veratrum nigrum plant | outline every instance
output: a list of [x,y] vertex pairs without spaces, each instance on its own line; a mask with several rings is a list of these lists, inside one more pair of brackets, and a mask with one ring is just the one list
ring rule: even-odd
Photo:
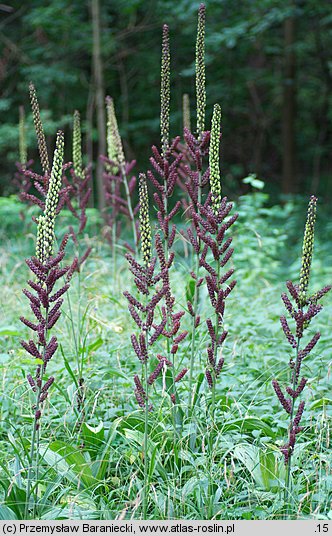
[[76,271],[79,271],[82,265],[91,253],[92,249],[90,246],[79,256],[79,239],[85,229],[87,221],[86,211],[92,191],[90,184],[92,180],[91,173],[91,164],[83,169],[82,149],[80,115],[76,109],[73,118],[73,139],[72,150],[73,162],[70,171],[71,179],[70,183],[65,175],[63,181],[70,194],[66,196],[66,204],[72,214],[78,221],[78,228],[76,232],[72,226],[69,227],[69,233],[76,247],[77,251]]
[[[162,313],[165,317],[166,324],[161,334],[166,338],[165,352],[167,361],[172,362],[173,366],[166,378],[167,389],[174,404],[178,403],[176,384],[177,377],[174,373],[175,367],[175,359],[180,343],[186,336],[188,332],[182,332],[179,336],[180,326],[180,320],[185,311],[174,313],[174,305],[175,299],[172,293],[170,283],[170,272],[174,259],[174,253],[171,249],[176,236],[176,226],[172,221],[181,208],[181,202],[177,201],[171,210],[168,203],[173,194],[178,178],[178,167],[182,157],[181,153],[175,154],[176,147],[180,137],[175,138],[171,144],[169,140],[170,120],[170,61],[169,30],[168,26],[164,24],[162,38],[161,79],[161,113],[160,118],[161,140],[161,150],[154,146],[152,148],[153,156],[149,159],[154,171],[148,170],[147,175],[155,190],[153,196],[157,210],[157,217],[159,225],[159,230],[155,236],[155,246],[160,268],[161,275],[165,292]],[[174,410],[174,423],[179,421]]]
[[212,391],[212,416],[214,411],[215,395],[215,385],[224,363],[224,359],[221,354],[221,348],[227,336],[227,332],[223,327],[224,323],[225,303],[226,299],[237,284],[235,280],[230,280],[234,272],[233,267],[226,271],[222,270],[232,257],[233,251],[231,247],[232,237],[226,238],[226,232],[237,219],[237,213],[229,217],[233,205],[226,198],[221,196],[220,167],[219,161],[220,141],[221,111],[219,105],[215,105],[213,112],[209,153],[210,185],[210,193],[204,204],[197,202],[197,211],[193,210],[192,214],[197,236],[203,246],[200,254],[198,242],[195,246],[199,257],[199,263],[207,272],[205,279],[209,297],[215,315],[206,320],[207,327],[210,340],[207,350],[207,365],[205,373],[208,385]]
[[[196,40],[196,101],[197,115],[196,136],[190,131],[188,117],[184,122],[184,135],[185,145],[177,146],[184,156],[179,167],[179,175],[182,179],[177,183],[189,194],[189,203],[186,198],[182,201],[186,215],[192,220],[184,234],[185,238],[192,244],[193,259],[190,273],[192,278],[188,286],[187,299],[187,305],[191,320],[191,339],[189,385],[189,395],[188,404],[191,403],[193,393],[192,390],[195,358],[197,354],[197,329],[201,320],[198,312],[199,300],[199,288],[203,282],[203,278],[199,276],[199,256],[201,252],[201,242],[196,230],[192,216],[197,210],[197,205],[203,203],[203,190],[209,183],[209,166],[204,170],[204,159],[209,153],[210,132],[205,130],[206,91],[205,86],[205,5],[201,3],[198,13],[197,35]],[[190,116],[190,112],[184,108],[184,116]]]
[[133,252],[137,252],[138,236],[135,220],[135,216],[138,211],[138,204],[135,208],[132,200],[136,185],[136,177],[132,176],[130,180],[128,178],[134,168],[136,161],[127,162],[125,158],[122,141],[119,131],[113,100],[109,95],[106,99],[107,123],[107,157],[101,156],[105,164],[104,182],[105,198],[111,211],[105,213],[106,224],[108,228],[106,236],[112,248],[114,267],[116,255],[115,245],[121,231],[121,227],[120,214],[124,215],[126,219],[130,221],[132,229],[133,239],[133,244],[125,244],[127,248]]
[[[161,300],[170,293],[169,282],[165,276],[165,272],[168,271],[168,265],[164,262],[160,272],[156,273],[156,257],[152,257],[151,228],[149,218],[149,211],[148,194],[145,175],[140,173],[140,187],[139,191],[140,205],[139,217],[140,223],[140,239],[143,261],[141,265],[129,253],[126,255],[131,271],[135,277],[134,281],[139,295],[141,295],[141,301],[125,290],[124,294],[128,301],[129,312],[140,330],[139,337],[133,334],[131,338],[133,348],[139,360],[145,365],[151,355],[151,348],[161,335],[170,338],[175,336],[171,350],[172,355],[176,354],[179,344],[185,337],[187,333],[182,331],[179,335],[181,313],[172,313],[172,330],[167,332],[167,316],[166,307],[161,307],[161,317],[157,322],[156,315],[156,309]],[[173,366],[173,362],[164,356],[157,353],[155,365],[150,375],[146,370],[144,376],[147,388],[154,383],[163,370]],[[143,409],[148,405],[148,392],[141,390],[142,383],[136,375],[135,383],[136,387],[135,394],[138,403]],[[161,248],[160,235],[156,234],[156,250]],[[171,392],[170,395],[173,402],[175,402],[175,393]],[[182,379],[186,371],[181,370],[180,374]],[[152,410],[152,404],[148,407]]]
[[[20,199],[31,205],[35,205],[45,211],[45,201],[49,187],[50,169],[49,159],[45,137],[41,119],[37,95],[34,85],[30,83],[29,87],[31,104],[39,152],[43,175],[38,174],[29,169],[33,161],[31,161],[25,166],[21,166],[21,172],[25,179],[21,181],[22,187],[21,191],[19,195]],[[64,206],[68,197],[73,190],[72,186],[66,184],[59,192],[59,202],[56,208],[57,215]],[[62,174],[72,165],[68,163],[62,166]],[[33,186],[37,195],[31,192]]]
[[[161,271],[156,273],[156,257],[152,257],[151,224],[150,226],[148,193],[145,174],[140,174],[139,191],[139,211],[140,239],[142,254],[142,263],[137,262],[130,253],[126,254],[138,293],[139,299],[126,291],[124,294],[128,301],[129,311],[139,330],[139,335],[132,334],[131,340],[134,351],[142,365],[141,375],[135,374],[134,379],[136,400],[145,413],[144,442],[144,483],[142,496],[143,508],[143,518],[146,519],[148,490],[149,485],[148,478],[148,413],[154,409],[150,399],[151,389],[160,375],[167,376],[167,371],[175,366],[173,361],[162,355],[153,351],[153,347],[162,334],[168,338],[174,337],[171,352],[175,354],[181,341],[186,337],[186,332],[179,333],[181,313],[177,314],[171,314],[172,324],[171,332],[167,330],[167,313],[165,307],[161,307],[161,318],[157,319],[157,308],[163,298],[170,294],[169,282],[165,275],[169,267],[165,261],[161,267]],[[174,383],[180,381],[188,370],[184,367],[174,378]],[[163,252],[159,235],[156,234],[156,248]],[[175,392],[172,385],[170,395],[172,402],[176,403]]]
[[[65,237],[57,253],[54,253],[54,234],[55,220],[60,201],[59,194],[61,188],[64,145],[63,133],[58,131],[52,169],[50,175],[43,214],[37,218],[37,228],[36,254],[26,261],[33,275],[28,284],[31,290],[24,289],[23,292],[29,300],[30,308],[35,318],[34,322],[21,316],[21,321],[34,333],[29,340],[21,342],[23,348],[36,360],[36,367],[34,373],[29,373],[27,379],[34,396],[33,410],[34,414],[33,420],[26,493],[26,509],[25,513],[27,519],[31,509],[34,516],[35,498],[38,493],[38,462],[40,425],[44,403],[49,394],[50,388],[54,381],[54,376],[47,376],[47,368],[58,347],[57,337],[49,335],[60,317],[63,297],[69,287],[69,281],[73,272],[72,267],[68,266],[62,268],[60,264],[64,257],[64,248],[69,236]],[[56,289],[56,283],[61,281],[60,288]],[[63,285],[63,278],[67,279]]]
[[42,123],[40,113],[39,105],[37,97],[36,90],[32,82],[30,82],[29,87],[31,107],[32,109],[33,117],[37,139],[41,165],[42,169],[44,175],[50,175],[50,166],[46,140]]
[[320,331],[314,334],[306,345],[302,344],[303,338],[312,320],[322,309],[322,305],[318,303],[321,298],[331,290],[332,286],[325,286],[319,291],[311,295],[308,293],[314,242],[314,232],[316,217],[317,197],[311,196],[308,207],[308,211],[304,234],[302,253],[302,259],[299,285],[287,280],[286,284],[289,295],[285,292],[281,296],[288,315],[292,318],[292,329],[284,315],[280,317],[281,325],[286,338],[293,350],[294,354],[289,360],[290,376],[290,384],[283,390],[278,380],[274,379],[272,383],[275,392],[282,406],[289,417],[288,440],[280,449],[283,455],[286,468],[285,497],[286,509],[288,509],[291,498],[290,488],[291,484],[291,462],[297,437],[304,429],[300,426],[305,406],[305,401],[298,401],[307,383],[307,378],[301,375],[301,369],[303,362],[314,348],[320,338]]
[[[66,197],[66,205],[78,223],[76,230],[73,226],[69,226],[69,235],[73,241],[75,246],[75,256],[72,266],[72,271],[78,272],[78,305],[77,322],[79,326],[82,320],[81,313],[81,293],[80,275],[81,267],[92,251],[91,245],[82,251],[81,245],[83,241],[83,233],[85,229],[87,221],[87,216],[86,211],[92,191],[91,163],[83,169],[82,144],[82,137],[79,111],[75,110],[73,118],[72,163],[70,170],[70,181],[64,174],[63,181],[70,191],[71,195]],[[79,433],[85,420],[86,413],[85,406],[86,398],[85,381],[83,372],[84,366],[84,355],[82,337],[82,329],[75,330],[74,322],[70,321],[76,359],[77,372],[76,385],[76,392],[77,412],[78,416],[76,429]],[[69,297],[67,295],[71,319],[73,314]]]

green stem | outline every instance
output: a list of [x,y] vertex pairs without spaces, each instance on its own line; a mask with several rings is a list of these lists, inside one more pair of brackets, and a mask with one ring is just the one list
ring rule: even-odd
[[[215,325],[215,344],[214,359],[216,364],[217,364],[218,352],[218,348],[217,344],[219,336],[219,313],[216,312]],[[214,422],[215,402],[215,397],[216,379],[214,371],[213,371],[212,375],[213,379],[212,393],[211,404],[211,415],[212,427]],[[220,264],[218,261],[217,276],[217,284],[219,284],[220,274]],[[218,291],[220,290],[218,286]]]
[[[27,521],[29,518],[29,506],[31,495],[31,489],[32,485],[33,477],[32,473],[34,469],[34,460],[36,447],[37,427],[37,421],[34,417],[33,424],[33,428],[32,433],[30,450],[29,457],[29,463],[27,480],[26,489],[25,517]],[[38,387],[37,390],[36,403],[36,407],[35,411],[38,411],[40,403],[39,402],[41,391],[41,387]],[[33,505],[33,515],[34,517],[35,503],[35,499]]]
[[147,360],[144,364],[144,370],[145,390],[147,397],[145,405],[144,433],[144,475],[143,498],[143,519],[146,520],[147,518],[148,501],[149,485],[149,470],[148,447],[148,436],[149,432],[148,427],[148,415],[149,411],[148,398],[148,392],[149,388],[148,381],[148,371]]
[[[216,385],[216,377],[215,372],[213,369],[211,372],[213,382],[211,392],[210,420],[211,420],[210,432],[208,436],[209,448],[209,456],[210,478],[208,488],[209,505],[208,510],[208,519],[212,519],[214,512],[213,513],[214,499],[214,491],[212,477],[211,475],[213,474],[212,468],[214,464],[213,447],[214,444],[212,435],[214,427],[215,413]],[[216,312],[215,317],[215,340],[214,361],[217,365],[218,352],[218,348],[217,344],[219,336],[219,313]],[[217,279],[218,289],[219,291],[220,268],[220,264],[218,261],[217,274]]]
[[[33,420],[33,426],[30,449],[29,460],[28,474],[27,478],[26,493],[25,515],[25,519],[29,519],[29,507],[31,495],[31,490],[33,479],[36,485],[34,495],[38,497],[38,484],[39,462],[39,448],[40,434],[39,430],[40,422],[40,418],[36,420],[36,415],[40,408],[40,400],[42,388],[41,382],[45,372],[45,355],[48,338],[48,330],[47,328],[49,308],[47,306],[45,317],[45,339],[46,343],[43,349],[42,359],[44,364],[40,365],[40,385],[36,387],[36,401],[34,409],[35,412],[35,416]],[[34,497],[33,504],[33,509],[32,513],[34,519],[35,516],[35,511],[36,501]],[[34,479],[32,473],[34,468]]]
[[[288,459],[286,471],[285,485],[284,500],[286,508],[286,519],[289,518],[291,498],[291,468],[292,452],[291,452]],[[296,354],[296,358],[295,365],[293,371],[293,383],[292,387],[294,392],[296,389],[297,382],[296,375],[296,371],[298,366],[299,354],[300,339],[298,336],[297,343]],[[290,418],[290,426],[292,426],[293,419],[295,406],[295,400],[296,399],[292,398]]]
[[121,173],[125,188],[126,195],[129,215],[131,221],[133,233],[134,243],[134,248],[136,255],[138,254],[137,247],[137,235],[134,216],[129,189],[127,177],[125,169],[125,168],[122,164],[121,169]]
[[117,270],[116,269],[117,265],[116,258],[116,223],[115,219],[114,219],[112,227],[112,248],[113,268],[113,280],[116,287],[117,274]]
[[[198,305],[198,289],[197,284],[199,272],[199,258],[200,252],[196,254],[195,273],[195,287],[193,307],[194,316],[192,317],[191,334],[191,355],[190,359],[189,382],[188,405],[188,410],[192,407],[193,402],[192,391],[193,377],[193,373],[196,351],[195,344],[196,332],[196,328],[195,324],[196,320]],[[198,191],[198,203],[201,204],[201,198],[202,194],[201,189],[201,172],[199,172],[199,176],[198,178],[199,182]]]

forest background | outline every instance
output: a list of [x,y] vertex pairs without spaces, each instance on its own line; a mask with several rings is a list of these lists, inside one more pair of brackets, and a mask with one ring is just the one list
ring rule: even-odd
[[[68,0],[31,1],[13,1],[0,4],[0,196],[16,192],[12,185],[13,170],[18,159],[18,130],[19,106],[24,105],[27,114],[28,156],[38,162],[37,147],[29,103],[28,85],[31,80],[37,88],[44,126],[49,144],[53,148],[55,131],[64,128],[66,137],[70,136],[73,109],[78,109],[82,115],[86,159],[94,162],[94,205],[104,204],[98,185],[102,179],[102,165],[98,165],[98,154],[105,154],[105,119],[104,98],[108,93],[114,98],[120,127],[128,160],[135,158],[138,162],[138,169],[144,169],[153,143],[159,143],[159,108],[161,25],[168,22],[171,28],[172,76],[171,135],[182,134],[182,95],[189,93],[193,112],[195,105],[194,70],[194,49],[197,2],[189,0],[120,0],[116,2]],[[298,0],[208,0],[206,29],[207,109],[211,111],[213,102],[221,102],[223,114],[222,168],[225,193],[235,196],[244,193],[248,187],[241,182],[250,173],[255,173],[266,182],[266,189],[276,201],[280,194],[313,193],[330,202],[332,123],[332,8],[330,0]],[[69,143],[65,160],[71,160]]]

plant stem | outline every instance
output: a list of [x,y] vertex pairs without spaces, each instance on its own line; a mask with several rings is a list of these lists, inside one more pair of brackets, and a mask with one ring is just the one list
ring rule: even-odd
[[[37,430],[37,421],[34,417],[33,424],[31,443],[29,457],[29,464],[27,480],[26,489],[25,517],[25,519],[29,519],[29,506],[31,494],[32,476],[36,446],[36,440],[38,431]],[[37,387],[36,406],[35,412],[39,410],[39,402],[41,391],[41,387]],[[34,518],[35,501],[34,499],[33,506],[33,516]]]
[[[214,359],[216,364],[217,362],[218,352],[218,348],[217,343],[218,345],[219,331],[219,323],[220,325],[219,313],[216,312],[215,336],[215,346]],[[212,426],[214,422],[215,402],[215,395],[216,377],[214,371],[213,372],[213,383],[212,387],[211,408],[211,414]],[[217,283],[219,283],[220,275],[220,264],[218,260],[217,275]],[[220,290],[218,287],[218,291]]]
[[148,498],[149,486],[149,471],[148,448],[148,436],[149,432],[148,427],[148,415],[149,411],[148,400],[148,392],[149,386],[148,381],[148,365],[146,360],[144,366],[144,370],[145,390],[147,397],[145,408],[144,431],[144,474],[143,497],[143,519],[146,520],[147,518]]
[[[191,336],[191,355],[190,359],[189,382],[188,405],[188,411],[191,407],[193,402],[192,393],[193,373],[195,357],[196,354],[195,349],[196,327],[196,320],[198,305],[198,289],[197,285],[199,270],[199,257],[200,251],[196,254],[195,273],[196,278],[195,281],[195,286],[193,308],[194,316],[192,317]],[[201,173],[199,170],[198,179],[198,203],[201,204],[201,198],[202,194],[201,189]],[[200,239],[197,237],[199,245],[200,249]]]
[[[284,500],[286,508],[286,519],[288,519],[290,510],[291,494],[291,468],[292,452],[291,452],[288,459],[286,471],[285,485]],[[298,338],[297,341],[296,354],[296,358],[295,365],[293,371],[293,385],[292,387],[295,392],[297,381],[296,376],[296,372],[298,365],[299,354],[300,338]],[[295,400],[296,399],[292,398],[291,406],[290,421],[290,426],[292,426],[293,417],[294,413],[295,405]]]
[[137,235],[135,223],[133,210],[131,200],[128,183],[127,177],[124,165],[121,165],[121,173],[125,188],[127,200],[129,216],[132,224],[133,235],[134,241],[134,247],[135,253],[137,256],[138,251],[137,250]]

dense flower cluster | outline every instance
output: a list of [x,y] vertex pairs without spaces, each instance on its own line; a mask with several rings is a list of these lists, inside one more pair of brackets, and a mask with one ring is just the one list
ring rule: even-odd
[[161,137],[161,153],[164,158],[169,150],[169,127],[170,105],[170,58],[169,35],[169,29],[167,25],[163,25],[162,49],[161,70],[161,113],[160,117]]
[[288,313],[295,323],[295,327],[292,331],[285,316],[281,316],[280,321],[286,338],[291,347],[296,350],[296,358],[291,357],[289,363],[291,374],[291,382],[285,389],[287,395],[285,395],[278,381],[274,379],[272,383],[275,392],[283,408],[290,417],[290,422],[288,434],[288,440],[280,449],[284,456],[285,464],[288,464],[293,453],[297,435],[303,430],[300,424],[305,405],[301,400],[296,410],[296,401],[301,394],[307,382],[307,378],[301,376],[301,367],[304,359],[306,359],[317,343],[320,337],[319,331],[314,335],[305,347],[301,349],[301,342],[305,331],[309,326],[313,318],[321,311],[322,307],[318,302],[332,287],[327,286],[311,296],[307,296],[312,258],[314,238],[314,231],[317,199],[312,195],[309,203],[308,212],[304,235],[302,261],[299,286],[288,280],[286,284],[289,294],[283,293],[281,297]]
[[133,206],[133,196],[136,186],[137,181],[135,175],[128,179],[137,161],[126,162],[122,142],[118,127],[113,100],[109,95],[106,99],[107,123],[107,156],[100,156],[105,163],[104,184],[105,199],[110,211],[106,211],[104,215],[107,227],[106,237],[111,245],[114,247],[115,243],[121,232],[121,222],[120,215],[124,215],[126,219],[130,221],[133,233],[133,245],[125,244],[130,251],[136,251],[138,240],[138,229],[135,221],[135,217],[138,211],[138,205]]
[[40,111],[36,92],[35,87],[31,81],[29,87],[30,94],[30,98],[35,128],[36,133],[37,137],[40,160],[42,168],[44,175],[49,175],[50,171],[50,166],[48,154],[46,141],[43,127],[40,115]]
[[[70,169],[71,180],[69,181],[66,176],[63,176],[63,181],[70,195],[66,195],[66,205],[74,217],[78,222],[78,228],[76,232],[72,226],[69,227],[69,233],[77,249],[79,245],[79,237],[83,232],[86,226],[87,220],[86,211],[92,191],[91,184],[92,182],[91,169],[90,165],[83,169],[81,133],[80,120],[80,114],[75,110],[73,120],[73,143],[72,147],[73,159],[73,165]],[[81,255],[76,257],[75,266],[75,270],[78,271],[91,252],[92,248],[88,247]]]
[[[31,310],[35,318],[33,322],[21,316],[21,320],[34,334],[34,338],[21,342],[24,349],[37,360],[37,364],[34,377],[28,373],[27,380],[32,390],[36,393],[35,412],[35,429],[38,430],[41,416],[43,403],[47,398],[50,387],[54,381],[53,376],[45,380],[47,366],[57,349],[58,345],[56,337],[49,337],[49,333],[60,317],[63,300],[63,296],[69,287],[69,281],[73,272],[72,265],[61,268],[60,264],[64,257],[64,251],[68,238],[67,234],[60,246],[58,253],[53,255],[54,235],[54,225],[59,203],[59,193],[61,188],[62,166],[64,148],[62,132],[58,132],[56,146],[46,199],[43,213],[38,219],[36,250],[36,255],[26,261],[34,277],[28,280],[28,284],[31,290],[24,289],[23,293],[28,298]],[[66,282],[55,291],[56,283],[65,277]]]
[[217,214],[209,196],[204,205],[198,204],[198,212],[193,214],[197,236],[203,245],[199,260],[200,266],[206,270],[207,274],[205,279],[211,304],[215,312],[215,319],[210,318],[206,320],[210,342],[207,349],[208,361],[206,376],[209,387],[212,388],[223,367],[224,359],[217,354],[227,336],[227,331],[223,331],[223,323],[225,308],[225,301],[236,285],[236,280],[231,279],[234,272],[233,267],[221,274],[221,268],[224,268],[231,258],[234,251],[231,247],[232,237],[226,238],[226,232],[237,219],[238,214],[228,217],[232,208],[232,203],[228,202],[226,197],[222,198]]
[[196,45],[196,90],[197,112],[197,137],[200,138],[205,130],[205,114],[206,102],[205,79],[205,13],[206,9],[204,4],[199,4],[198,21]]
[[[140,407],[145,408],[148,403],[148,387],[154,384],[159,375],[166,372],[167,368],[173,367],[174,363],[166,356],[159,354],[151,357],[151,348],[162,335],[172,341],[171,352],[173,357],[177,353],[180,342],[186,337],[187,332],[180,332],[180,319],[183,313],[172,313],[173,301],[170,291],[168,272],[174,256],[167,261],[163,250],[160,234],[156,235],[156,248],[161,270],[156,272],[157,257],[151,258],[151,232],[149,218],[149,207],[145,177],[142,173],[140,177],[140,230],[143,259],[143,264],[138,263],[130,254],[126,255],[130,269],[134,276],[134,281],[138,292],[142,297],[141,301],[127,291],[123,293],[128,301],[129,312],[140,331],[138,337],[134,333],[131,337],[132,346],[136,355],[143,365],[155,360],[149,375],[147,375],[147,366],[145,370],[145,378],[141,379],[135,374],[135,396]],[[170,386],[169,392],[172,402],[177,401],[174,384]],[[161,305],[161,317],[156,321],[157,308],[165,298],[167,307]],[[187,370],[183,369],[175,378],[174,383],[179,381],[185,374]],[[172,324],[170,329],[167,321],[171,317]],[[153,405],[149,404],[149,408],[151,411]]]

